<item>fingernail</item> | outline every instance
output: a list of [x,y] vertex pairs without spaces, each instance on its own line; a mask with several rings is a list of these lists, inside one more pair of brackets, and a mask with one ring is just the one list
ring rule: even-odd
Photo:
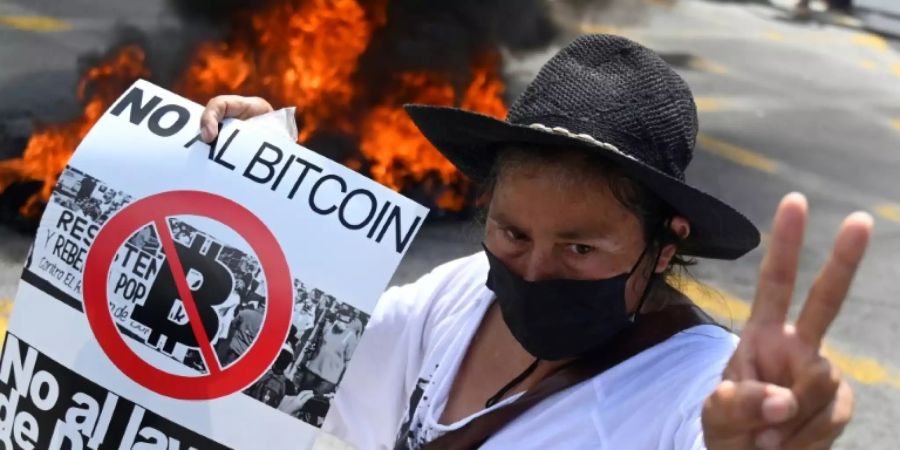
[[756,447],[762,449],[772,449],[776,448],[780,445],[781,441],[781,436],[780,432],[774,429],[769,429],[757,435],[755,442]]
[[214,125],[207,125],[206,128],[206,134],[207,142],[209,142],[215,139],[216,133],[217,132],[219,131],[218,126]]
[[795,401],[789,396],[783,394],[778,396],[770,396],[764,399],[761,406],[763,418],[770,423],[781,423],[793,417],[797,411],[797,406]]

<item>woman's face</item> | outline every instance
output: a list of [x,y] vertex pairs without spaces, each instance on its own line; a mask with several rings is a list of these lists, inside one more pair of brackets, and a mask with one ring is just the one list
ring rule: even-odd
[[[578,173],[580,169],[553,164],[542,164],[538,162],[523,162],[502,170],[493,191],[487,217],[485,243],[489,250],[511,270],[528,281],[559,279],[576,279],[589,280],[610,278],[631,271],[645,248],[642,228],[638,218],[617,200],[603,179]],[[646,277],[631,276],[626,287],[626,305],[629,311],[633,311],[646,284]],[[656,252],[649,252],[637,271],[644,275]],[[661,257],[657,270],[662,272],[674,251],[674,246]],[[681,218],[677,223],[686,227],[686,223]]]

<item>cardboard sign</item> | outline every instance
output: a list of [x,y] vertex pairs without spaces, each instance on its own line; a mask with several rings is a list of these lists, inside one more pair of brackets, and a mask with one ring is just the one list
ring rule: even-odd
[[203,107],[144,81],[138,81],[110,108],[81,143],[61,177],[44,214],[23,274],[0,361],[0,440],[3,448],[42,449],[310,449],[328,412],[329,403],[369,319],[369,315],[427,214],[427,209],[349,169],[251,123],[232,120],[225,123],[216,142],[208,145],[199,140],[199,118]]

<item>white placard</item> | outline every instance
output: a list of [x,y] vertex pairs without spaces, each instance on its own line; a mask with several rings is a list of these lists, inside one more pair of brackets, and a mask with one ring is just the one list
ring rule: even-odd
[[3,448],[46,449],[299,449],[311,447],[327,414],[331,393],[336,389],[373,308],[428,213],[424,207],[264,127],[235,120],[226,121],[212,146],[199,141],[200,106],[141,79],[125,92],[84,138],[61,177],[43,216],[22,277],[0,363],[0,440]]

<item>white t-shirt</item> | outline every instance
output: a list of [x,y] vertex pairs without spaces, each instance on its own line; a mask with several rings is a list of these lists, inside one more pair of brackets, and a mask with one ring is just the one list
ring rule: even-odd
[[326,381],[337,384],[348,360],[353,354],[358,342],[357,332],[347,324],[343,325],[341,331],[336,332],[335,324],[333,324],[324,334],[321,347],[316,356],[307,365],[308,369]]
[[[323,429],[360,449],[393,449],[406,430],[411,430],[397,448],[414,449],[449,430],[457,428],[491,409],[486,409],[450,425],[437,424],[455,375],[471,339],[494,295],[484,286],[489,267],[484,252],[443,264],[412,284],[387,290],[374,310],[373,315],[334,398]],[[551,396],[521,415],[484,443],[483,449],[688,449],[704,448],[700,418],[702,403],[720,380],[722,371],[737,343],[737,337],[714,325],[702,325],[688,329],[583,383]],[[492,409],[517,399],[515,395],[495,404]]]

